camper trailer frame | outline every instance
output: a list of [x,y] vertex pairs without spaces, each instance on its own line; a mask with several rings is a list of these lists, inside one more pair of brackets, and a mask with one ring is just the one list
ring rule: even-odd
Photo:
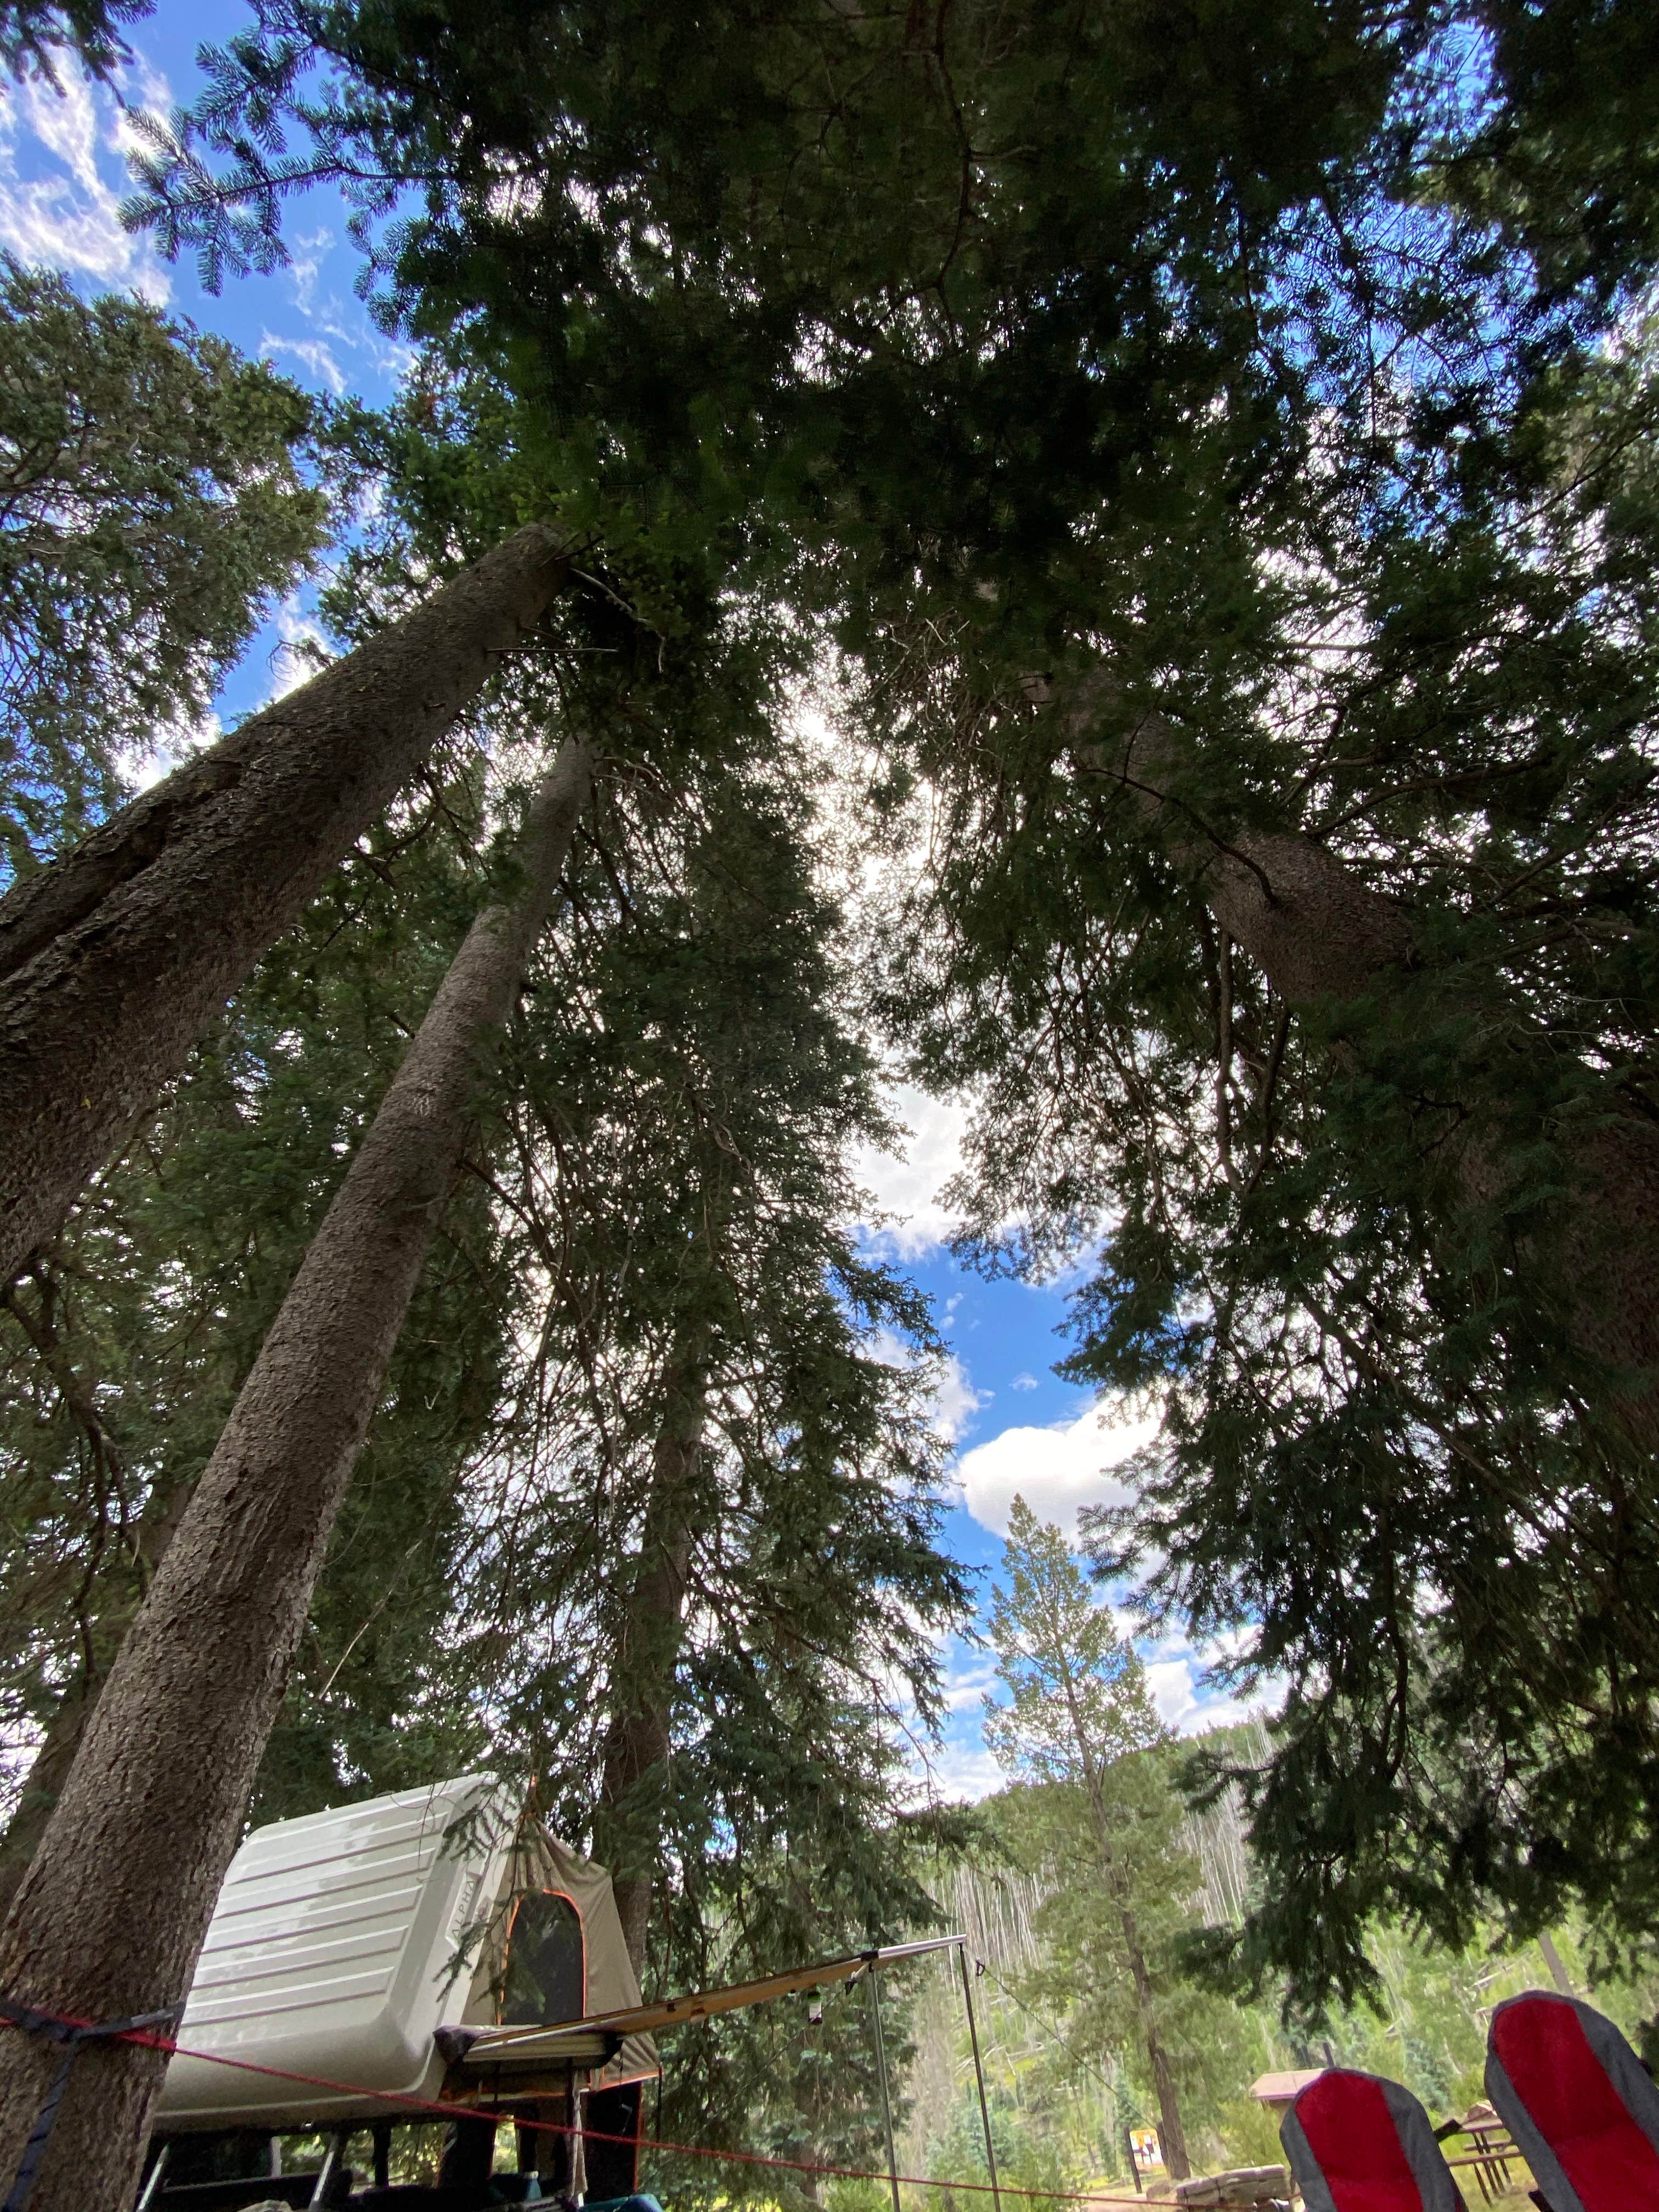
[[[958,1956],[994,2201],[1000,2212],[965,1939],[959,1934],[873,1949],[743,1984],[642,2003],[606,1874],[550,1838],[516,1791],[480,1774],[262,1827],[248,1836],[226,1877],[171,2057],[137,2201],[137,2212],[240,2212],[256,2205],[349,2205],[372,2212],[481,2212],[488,2205],[558,2198],[597,2204],[633,2196],[641,2143],[645,2082],[660,2075],[653,2038],[667,2029],[789,1995],[867,1979],[895,2211],[900,2210],[878,1984],[884,1966],[953,1948]],[[436,2185],[392,2185],[392,2147],[398,2130],[437,2124],[447,2130]],[[284,2172],[282,2146],[300,2136],[324,2142],[319,2166]],[[493,2170],[499,2129],[516,2128],[518,2159],[511,2172]],[[359,2138],[368,2147],[363,2187],[348,2154]]]

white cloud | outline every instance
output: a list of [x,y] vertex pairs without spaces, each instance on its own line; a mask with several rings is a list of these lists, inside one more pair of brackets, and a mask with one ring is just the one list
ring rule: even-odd
[[945,1359],[934,1401],[934,1425],[948,1442],[956,1443],[972,1425],[975,1413],[991,1401],[992,1394],[980,1391],[972,1385],[967,1369],[954,1354],[947,1354]]
[[280,274],[306,330],[301,337],[289,337],[265,330],[261,346],[267,357],[283,353],[299,363],[314,386],[325,387],[339,398],[356,380],[360,385],[394,386],[411,372],[417,357],[412,348],[386,337],[355,297],[343,295],[328,283],[330,265],[340,241],[325,224],[312,230],[297,230],[285,239],[289,258]]
[[996,1680],[996,1658],[991,1651],[969,1645],[963,1639],[952,1638],[946,1652],[944,1680],[944,1702],[950,1715],[970,1714],[976,1723],[981,1715],[983,1696],[994,1691]]
[[280,353],[293,356],[307,369],[315,382],[325,384],[336,398],[343,395],[347,388],[346,379],[328,345],[320,340],[282,338],[267,331],[262,334],[261,350],[266,358]]
[[1157,1418],[1103,1421],[1101,1407],[1096,1405],[1073,1420],[1044,1427],[1013,1426],[963,1454],[956,1470],[968,1510],[981,1525],[1000,1535],[1006,1533],[1009,1510],[1017,1493],[1041,1519],[1059,1524],[1070,1540],[1075,1538],[1078,1510],[1085,1504],[1120,1504],[1128,1499],[1130,1490],[1110,1472],[1157,1433]]
[[304,611],[298,593],[289,593],[281,604],[275,619],[280,642],[271,658],[272,684],[266,705],[284,698],[318,672],[313,647],[326,659],[332,657],[332,648],[324,631]]
[[116,759],[117,770],[125,790],[132,796],[149,789],[189,757],[216,742],[223,734],[222,724],[217,713],[209,709],[200,719],[191,722],[174,721],[157,726],[145,746],[118,751]]
[[124,158],[132,141],[131,126],[112,94],[67,62],[58,63],[61,94],[39,77],[27,80],[0,102],[0,243],[27,264],[47,266],[138,292],[160,304],[169,295],[169,283],[146,237],[131,235],[120,225],[119,205],[129,182]]
[[313,232],[297,234],[288,241],[289,252],[287,272],[296,305],[307,315],[312,312],[320,271],[335,242],[333,234],[325,226]]
[[170,114],[175,103],[168,76],[141,52],[135,50],[131,63],[124,71],[124,88],[129,102],[160,116]]
[[1028,1371],[1023,1371],[1012,1378],[1010,1387],[1015,1390],[1024,1392],[1034,1390],[1040,1387],[1040,1378]]
[[1146,1674],[1148,1690],[1162,1722],[1176,1735],[1193,1735],[1210,1728],[1242,1721],[1262,1705],[1261,1693],[1258,1691],[1247,1701],[1200,1682],[1206,1662],[1199,1654],[1164,1659],[1155,1656],[1160,1646],[1147,1646]]
[[978,1802],[1006,1786],[1007,1778],[989,1751],[977,1740],[947,1743],[930,1752],[918,1775],[925,1779],[926,1795],[945,1802]]
[[1231,1631],[1201,1644],[1194,1644],[1179,1626],[1172,1625],[1161,1638],[1136,1639],[1145,1663],[1148,1689],[1164,1723],[1179,1735],[1193,1735],[1212,1727],[1233,1724],[1265,1711],[1275,1711],[1283,1699],[1284,1686],[1279,1677],[1257,1680],[1243,1695],[1236,1694],[1224,1684],[1204,1680],[1211,1669],[1238,1658],[1251,1641],[1249,1630]]
[[982,1698],[995,1686],[995,1657],[991,1652],[953,1634],[941,1640],[943,1717],[940,1742],[929,1745],[913,1735],[910,1741],[910,1769],[917,1795],[939,1802],[977,1801],[1003,1787],[1006,1778],[982,1741]]
[[893,1218],[872,1224],[902,1257],[914,1259],[944,1243],[951,1232],[952,1219],[938,1203],[938,1193],[960,1164],[962,1142],[968,1118],[965,1108],[956,1101],[937,1099],[911,1086],[897,1088],[890,1102],[894,1115],[911,1132],[901,1152],[889,1153],[862,1147],[853,1161],[854,1175],[873,1199],[872,1214]]
[[[931,1410],[933,1426],[946,1443],[955,1444],[973,1425],[975,1415],[994,1395],[976,1389],[963,1363],[954,1353],[947,1352],[929,1369],[934,1383]],[[871,1347],[878,1358],[896,1367],[912,1370],[918,1364],[914,1350],[894,1334],[883,1330],[875,1338]]]

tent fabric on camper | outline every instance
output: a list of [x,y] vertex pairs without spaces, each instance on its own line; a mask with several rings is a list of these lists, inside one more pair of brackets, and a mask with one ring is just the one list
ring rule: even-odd
[[[545,2025],[636,2009],[641,2000],[606,1869],[571,1852],[537,1821],[520,1822],[497,1893],[494,1922],[483,1927],[472,1984],[458,2024],[465,2028]],[[648,2034],[629,2034],[613,2059],[592,2070],[592,2087],[608,2088],[657,2075],[656,2047]]]
[[[248,1835],[228,1870],[197,1968],[157,2115],[158,2134],[383,2117],[385,2096],[438,2099],[448,2069],[437,2031],[572,2018],[640,2002],[607,1873],[568,1850],[530,1817],[521,1792],[485,1772],[266,1826]],[[637,2036],[609,2057],[594,2052],[593,2086],[609,2087],[656,2073],[654,2045]],[[335,2091],[276,2078],[260,2067],[350,2086]]]

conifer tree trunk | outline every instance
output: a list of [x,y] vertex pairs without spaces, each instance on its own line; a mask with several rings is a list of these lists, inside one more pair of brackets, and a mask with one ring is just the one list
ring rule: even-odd
[[[64,1689],[53,1709],[0,1843],[0,1923],[3,1919],[41,1840],[98,1700],[109,1667],[141,1602],[136,1594],[99,1613],[92,1650],[79,1674]],[[169,1546],[186,1502],[187,1490],[180,1480],[153,1495],[137,1524],[136,1565],[148,1584]]]
[[[1199,870],[1203,896],[1217,923],[1255,961],[1274,992],[1289,1005],[1349,1000],[1384,991],[1416,955],[1413,921],[1403,907],[1369,889],[1338,857],[1310,836],[1246,831],[1220,844],[1164,791],[1182,740],[1160,715],[1146,714],[1126,751],[1114,757],[1086,735],[1095,712],[1112,691],[1103,673],[1083,683],[1066,711],[1080,760],[1092,773],[1122,782],[1159,832],[1173,859]],[[1642,1449],[1659,1451],[1659,1127],[1626,1113],[1577,1135],[1575,1147],[1586,1199],[1562,1240],[1567,1326],[1581,1350],[1643,1379],[1616,1398],[1612,1410]],[[1500,1170],[1476,1144],[1464,1146],[1462,1173],[1472,1199],[1484,1203],[1501,1194]]]
[[1156,1998],[1136,1917],[1130,1900],[1127,1875],[1114,1844],[1097,1769],[1091,1753],[1085,1754],[1085,1774],[1103,1870],[1117,1909],[1120,1928],[1159,2113],[1158,2131],[1166,2170],[1176,2182],[1189,2179],[1191,2171],[1172,2065],[1160,2032]]
[[0,1912],[6,1909],[25,1875],[72,1765],[100,1684],[99,1678],[82,1674],[64,1690],[49,1718],[0,1844]]
[[[97,1699],[108,1664],[137,1608],[138,1595],[120,1592],[87,1624],[82,1670],[64,1689],[53,1708],[0,1844],[0,1919],[3,1917],[44,1832]],[[101,1417],[94,1383],[76,1369],[58,1332],[56,1285],[45,1268],[36,1271],[40,1298],[33,1310],[13,1286],[0,1293],[0,1304],[19,1322],[112,1486],[118,1487],[125,1466],[120,1449]],[[176,1530],[188,1491],[177,1477],[153,1489],[133,1528],[131,1565],[146,1588]]]
[[661,1811],[670,1754],[672,1693],[683,1631],[695,1507],[695,1479],[707,1418],[704,1376],[696,1351],[685,1346],[670,1361],[665,1411],[654,1444],[651,1484],[641,1545],[613,1656],[613,1710],[606,1744],[600,1792],[605,1850],[610,1858],[619,1916],[636,1977],[643,1968],[662,1825]]
[[[312,1243],[109,1676],[45,1835],[0,1933],[0,1990],[45,2010],[96,2021],[147,2012],[183,1998],[246,1809],[335,1520],[441,1210],[461,1167],[481,1062],[517,994],[526,959],[549,912],[592,770],[587,746],[568,742],[532,807],[520,850],[524,886],[513,904],[487,908],[471,927]],[[93,2045],[77,2059],[41,2172],[33,2212],[115,2212],[130,2202],[163,2061],[132,2045]],[[56,2064],[56,2047],[13,2028],[0,2033],[0,2186],[8,2185]]]
[[1155,1993],[1131,1898],[1129,1872],[1115,1844],[1107,1808],[1100,1761],[1085,1717],[1057,1620],[1049,1646],[1057,1656],[1061,1686],[1079,1768],[1083,1778],[1103,1875],[1115,1907],[1159,2112],[1159,2136],[1167,2172],[1177,2182],[1191,2177],[1172,2066],[1160,2033]]
[[520,531],[399,622],[258,715],[128,805],[61,861],[15,884],[0,902],[0,1284],[57,1227],[85,1177],[111,1154],[185,1061],[194,1040],[358,838],[390,802],[499,660],[541,619],[567,573],[561,540],[539,524]]
[[1154,1995],[1135,1917],[1127,1903],[1120,1903],[1120,1922],[1159,2111],[1158,2133],[1166,2170],[1176,2182],[1190,2179],[1191,2170],[1170,2059],[1159,2033]]

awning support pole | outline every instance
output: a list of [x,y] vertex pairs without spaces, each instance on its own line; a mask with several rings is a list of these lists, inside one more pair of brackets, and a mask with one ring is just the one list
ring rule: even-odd
[[994,2201],[994,2212],[1001,2212],[996,2163],[971,1990],[971,1975],[965,1941],[958,1951],[966,2014],[982,2124],[989,2180]]
[[322,2165],[317,2175],[309,2203],[315,2207],[327,2203],[343,2161],[350,2131],[343,2128],[335,2130],[331,2136]]
[[896,2150],[880,2005],[878,1968],[872,1963],[868,1977],[881,2102],[884,2127],[893,2212],[902,2212]]
[[137,2203],[137,2212],[150,2212],[159,2197],[168,2162],[171,2143],[164,2141],[156,2152],[147,2175]]

